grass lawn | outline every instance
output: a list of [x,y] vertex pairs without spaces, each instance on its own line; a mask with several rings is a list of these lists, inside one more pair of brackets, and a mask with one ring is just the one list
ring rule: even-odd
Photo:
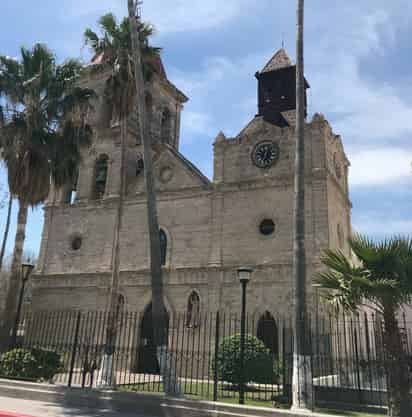
[[386,417],[386,415],[384,414],[371,414],[363,412],[358,412],[343,410],[338,410],[323,408],[319,409],[314,410],[320,413],[324,413],[333,415],[337,415],[351,417]]
[[[213,400],[213,384],[205,382],[182,382],[182,388],[185,398],[196,400]],[[277,408],[287,408],[286,404],[277,403],[276,405],[272,399],[272,392],[254,392],[246,392],[245,405],[258,407]],[[142,383],[119,386],[119,390],[131,392],[163,392],[163,384],[158,382],[149,383]],[[362,412],[357,412],[342,410],[338,410],[323,408],[317,408],[315,412],[335,415],[339,415],[347,417],[386,417],[382,414],[370,414]],[[230,404],[238,404],[239,400],[239,393],[232,390],[226,389],[219,384],[218,397],[219,402]]]
[[[181,385],[185,398],[199,400],[199,399],[213,401],[213,384],[205,382],[183,382]],[[245,405],[265,407],[273,407],[272,394],[271,392],[258,392],[254,391],[245,393]],[[163,393],[163,384],[158,382],[152,383],[143,383],[119,386],[119,390],[137,392],[156,392]],[[239,400],[239,394],[235,391],[219,384],[218,396],[219,402],[234,404],[238,404]]]

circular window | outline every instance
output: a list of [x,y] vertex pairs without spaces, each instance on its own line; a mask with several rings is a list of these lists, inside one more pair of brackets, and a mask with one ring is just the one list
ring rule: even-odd
[[76,251],[80,249],[82,245],[82,238],[79,236],[77,236],[72,239],[71,244],[72,249]]
[[171,167],[165,167],[161,169],[160,174],[160,179],[162,183],[167,183],[172,179],[173,175],[173,171]]
[[273,234],[275,230],[275,223],[270,219],[264,219],[260,224],[259,229],[261,234],[265,236],[268,236]]

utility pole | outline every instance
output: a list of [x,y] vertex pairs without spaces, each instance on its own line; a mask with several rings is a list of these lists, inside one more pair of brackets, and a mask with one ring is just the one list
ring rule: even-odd
[[312,410],[313,406],[312,389],[311,356],[310,344],[311,340],[307,308],[306,285],[307,278],[306,263],[305,234],[305,120],[306,113],[305,102],[304,57],[304,0],[297,0],[297,35],[296,52],[297,56],[296,63],[296,142],[294,194],[293,266],[294,284],[295,293],[294,298],[295,302],[294,321],[294,345],[292,391],[292,409],[307,410]]

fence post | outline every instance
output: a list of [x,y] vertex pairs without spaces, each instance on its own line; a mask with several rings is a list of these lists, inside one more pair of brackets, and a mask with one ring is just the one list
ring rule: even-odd
[[220,315],[219,310],[216,314],[215,333],[215,340],[214,361],[214,376],[213,397],[213,401],[218,401],[218,360],[219,344],[219,340],[220,334],[219,336],[220,328]]
[[[362,391],[361,382],[360,365],[359,352],[358,339],[358,335],[356,327],[356,321],[355,323],[354,334],[354,338],[356,365],[356,372],[357,384],[359,399],[359,403],[362,404]],[[359,324],[359,315],[356,315],[357,321]],[[353,318],[352,317],[351,322],[353,322]]]
[[81,317],[81,312],[79,311],[77,315],[75,331],[72,349],[71,356],[69,375],[68,383],[68,387],[71,387],[72,383],[73,376],[75,363],[76,354],[78,342],[80,325]]

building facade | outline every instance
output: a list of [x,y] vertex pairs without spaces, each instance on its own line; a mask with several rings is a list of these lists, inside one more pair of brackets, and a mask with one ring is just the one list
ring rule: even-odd
[[[211,181],[179,152],[180,116],[187,97],[168,81],[162,65],[146,88],[147,122],[152,140],[165,288],[165,303],[169,313],[188,312],[194,319],[201,312],[227,311],[236,312],[240,310],[240,287],[236,274],[237,266],[251,265],[255,271],[248,289],[248,311],[258,316],[285,317],[293,311],[292,245],[295,135],[294,123],[295,97],[295,69],[285,50],[280,49],[256,76],[258,80],[258,114],[235,137],[229,138],[220,132],[214,143],[214,173]],[[121,127],[116,115],[104,96],[106,73],[91,73],[83,78],[84,84],[95,90],[98,95],[91,118],[94,130],[92,145],[84,151],[75,192],[71,184],[64,190],[52,192],[45,208],[45,220],[40,254],[36,272],[33,278],[32,305],[33,310],[102,310],[108,307],[112,267],[112,256],[120,183],[120,141]],[[340,138],[322,115],[317,114],[305,126],[306,243],[308,277],[320,268],[320,255],[326,248],[339,248],[347,254],[348,250],[346,240],[351,232],[351,204],[349,199],[348,176],[349,163]],[[136,135],[136,117],[130,116],[127,122],[127,194],[125,198],[123,225],[120,236],[120,300],[128,311],[146,312],[151,300],[148,234],[141,139]],[[310,278],[307,291],[313,294]]]

